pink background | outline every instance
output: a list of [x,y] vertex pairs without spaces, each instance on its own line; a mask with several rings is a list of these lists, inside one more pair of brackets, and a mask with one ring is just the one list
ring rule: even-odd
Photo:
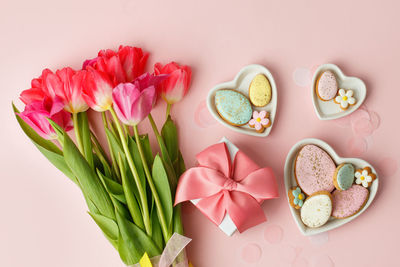
[[[263,206],[269,221],[240,234],[228,238],[189,203],[184,208],[184,221],[187,235],[194,239],[187,250],[195,267],[238,266],[310,267],[315,266],[398,266],[399,212],[399,112],[397,107],[400,94],[398,79],[400,54],[399,13],[400,5],[398,1],[333,1],[311,0],[283,1],[189,1],[79,0],[57,1],[44,0],[28,1],[2,0],[0,4],[0,25],[1,121],[3,126],[1,131],[0,240],[0,265],[10,267],[30,266],[95,267],[123,266],[116,251],[111,247],[87,214],[84,201],[78,189],[43,157],[19,129],[11,111],[11,100],[22,106],[17,98],[20,91],[28,88],[31,79],[38,76],[44,67],[55,69],[68,65],[78,68],[83,60],[94,56],[101,48],[115,48],[120,44],[140,46],[152,53],[150,63],[174,60],[193,66],[193,81],[191,90],[183,102],[173,108],[172,113],[178,121],[181,144],[188,167],[193,166],[195,153],[226,136],[261,165],[272,166],[277,175],[281,198],[266,202]],[[301,235],[290,214],[283,187],[283,168],[286,155],[293,144],[306,137],[320,138],[332,145],[342,157],[361,157],[375,166],[380,174],[379,192],[373,203],[363,215],[341,228],[313,237],[305,237]],[[208,90],[217,83],[232,79],[240,68],[251,63],[260,63],[270,69],[275,78],[279,92],[277,118],[270,136],[266,138],[251,137],[232,132],[215,121],[204,106]],[[330,62],[338,64],[346,74],[360,77],[366,82],[368,93],[365,105],[351,117],[337,121],[319,121],[314,113],[310,93],[310,81],[313,71],[320,64]],[[160,104],[155,114],[161,124],[165,104]]]

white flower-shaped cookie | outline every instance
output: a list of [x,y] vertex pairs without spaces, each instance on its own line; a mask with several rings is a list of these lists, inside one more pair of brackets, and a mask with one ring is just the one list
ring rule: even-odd
[[335,98],[334,101],[335,103],[340,104],[340,108],[344,110],[345,110],[350,106],[348,105],[353,105],[356,103],[356,99],[353,96],[354,93],[352,89],[351,91],[350,89],[346,91],[345,89],[339,89],[338,94]]
[[363,168],[365,169],[360,169],[356,171],[355,175],[356,179],[356,184],[360,184],[364,187],[367,188],[371,185],[373,181],[376,177],[377,176],[373,173],[372,172],[371,168],[367,167]]

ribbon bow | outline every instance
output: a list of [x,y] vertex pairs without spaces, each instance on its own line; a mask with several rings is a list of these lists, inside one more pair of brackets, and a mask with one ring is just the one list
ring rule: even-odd
[[175,204],[189,200],[197,199],[201,199],[196,206],[212,221],[219,226],[227,212],[240,232],[267,220],[260,204],[265,199],[275,198],[279,196],[275,177],[271,168],[261,168],[242,152],[239,150],[235,156],[234,162],[232,165],[227,145],[223,142],[209,147],[196,156],[199,166],[187,170],[180,178],[176,193]]

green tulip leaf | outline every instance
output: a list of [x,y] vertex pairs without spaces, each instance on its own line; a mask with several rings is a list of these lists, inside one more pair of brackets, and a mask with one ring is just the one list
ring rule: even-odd
[[69,167],[66,163],[64,158],[61,154],[55,153],[45,148],[34,142],[35,145],[39,150],[52,164],[69,178],[75,183],[77,183],[76,179],[73,173]]
[[126,170],[125,165],[122,161],[122,159],[120,155],[118,158],[118,162],[120,169],[123,189],[127,204],[128,208],[133,219],[133,222],[142,229],[144,229],[144,225],[142,215],[141,208],[135,195],[134,191],[138,191],[137,190],[133,177],[126,175]]
[[118,241],[119,232],[119,229],[117,223],[113,220],[102,215],[94,213],[89,212],[89,214],[100,228],[104,233],[106,235],[112,240]]
[[143,166],[138,148],[136,143],[132,137],[129,137],[128,140],[128,146],[132,156],[140,181],[141,185],[144,187],[145,187],[146,181],[146,179]]
[[177,128],[176,127],[170,116],[168,116],[168,117],[162,128],[161,133],[161,134],[163,138],[171,161],[173,163],[178,160],[179,149],[178,140]]
[[114,154],[115,159],[118,159],[118,155],[122,155],[121,156],[125,161],[125,154],[121,145],[118,138],[108,129],[107,128],[105,129],[106,135],[106,136],[110,144],[111,148],[112,151],[110,152]]
[[117,220],[118,225],[120,230],[119,246],[118,247],[120,255],[123,260],[127,265],[131,265],[137,263],[141,258],[146,251],[150,258],[161,254],[161,251],[151,238],[144,231],[117,212],[116,214]]
[[109,196],[105,188],[99,178],[94,171],[89,165],[78,149],[68,135],[64,133],[64,142],[63,146],[64,152],[64,157],[67,164],[70,168],[77,179],[80,186],[83,192],[96,206],[100,212],[100,214],[109,218],[115,218],[114,209],[113,205]]
[[152,174],[155,187],[161,202],[163,212],[169,226],[171,223],[173,211],[173,206],[171,192],[169,184],[168,177],[161,159],[157,154],[153,162]]
[[178,205],[174,207],[173,220],[173,232],[175,232],[182,235],[184,234],[183,226],[182,222],[181,213],[181,206],[179,203]]
[[132,221],[133,221],[129,211],[125,203],[122,202],[113,195],[111,195],[111,199],[115,207],[116,211],[123,215],[127,220]]
[[78,113],[78,117],[79,129],[82,139],[83,145],[83,149],[84,155],[89,164],[93,169],[94,167],[93,160],[92,143],[90,133],[89,123],[88,119],[87,114],[86,112],[80,112],[82,113]]
[[151,215],[152,229],[152,238],[157,246],[161,249],[164,248],[164,242],[161,228],[157,214],[156,209],[152,209]]
[[178,179],[179,179],[179,178],[186,170],[186,168],[184,160],[182,155],[180,151],[179,150],[178,160],[174,167],[175,167],[175,171],[177,175]]
[[153,164],[153,160],[154,158],[149,139],[148,134],[143,134],[145,135],[140,135],[140,141],[142,145],[143,150],[148,166],[152,166]]

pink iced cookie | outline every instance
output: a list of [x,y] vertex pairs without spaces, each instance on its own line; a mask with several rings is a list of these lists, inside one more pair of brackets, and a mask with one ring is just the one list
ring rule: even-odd
[[328,101],[332,99],[336,96],[338,90],[338,86],[336,78],[334,74],[330,71],[326,71],[322,73],[318,79],[316,86],[316,92],[319,98],[324,101]]
[[331,157],[322,149],[315,145],[305,145],[299,152],[296,159],[295,164],[295,175],[297,183],[303,191],[308,195],[312,194],[319,191],[326,191],[331,192],[335,188],[333,182],[333,176],[336,169],[336,166]]
[[362,186],[354,184],[350,189],[343,191],[335,190],[332,195],[333,199],[333,209],[332,216],[336,218],[341,219],[349,217],[355,214],[360,211],[367,201],[369,194],[369,190]]

